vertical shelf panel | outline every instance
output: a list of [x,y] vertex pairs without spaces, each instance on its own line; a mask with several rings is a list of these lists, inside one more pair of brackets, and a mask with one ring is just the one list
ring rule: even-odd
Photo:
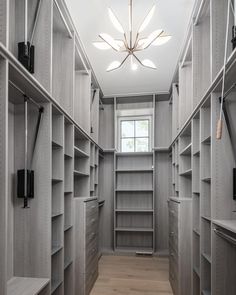
[[154,177],[153,173],[154,161],[154,153],[115,153],[115,173],[114,178],[115,182],[114,205],[115,203],[114,212],[114,247],[116,252],[142,252],[153,253],[154,249],[154,231],[155,227],[154,220]]

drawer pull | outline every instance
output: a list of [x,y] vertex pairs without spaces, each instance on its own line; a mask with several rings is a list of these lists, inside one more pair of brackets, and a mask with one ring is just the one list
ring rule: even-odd
[[174,232],[173,231],[169,233],[171,234],[169,235],[174,236]]
[[169,254],[173,257],[174,257],[174,253]]

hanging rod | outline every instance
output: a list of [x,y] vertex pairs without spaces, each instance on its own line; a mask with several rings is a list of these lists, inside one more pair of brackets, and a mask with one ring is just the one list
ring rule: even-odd
[[77,53],[78,53],[84,67],[87,73],[88,75],[89,73],[89,71],[85,63],[83,58],[77,45],[76,43],[75,45],[75,49],[76,47]]
[[73,39],[73,36],[67,23],[59,6],[58,2],[55,0],[54,1],[54,2],[61,18],[63,23],[65,27],[68,32],[70,39]]
[[231,244],[236,245],[236,239],[225,233],[217,229],[214,229],[214,232],[220,237],[226,240],[231,243]]
[[198,20],[199,22],[200,16],[201,14],[206,1],[207,0],[202,0],[199,7],[198,12],[196,16],[193,24],[194,26],[198,25]]
[[44,108],[39,104],[37,102],[36,103],[34,99],[30,97],[22,90],[15,84],[10,80],[9,79],[9,84],[17,90],[25,97],[31,102],[39,109],[40,109]]
[[185,60],[186,60],[188,53],[188,51],[190,47],[191,41],[192,43],[192,38],[190,38],[187,44],[186,49],[184,53],[182,61],[180,67],[183,68],[186,62]]
[[42,0],[38,0],[38,1],[35,14],[34,17],[33,27],[30,40],[30,45],[34,44],[33,43],[35,32],[37,25],[40,12],[42,4]]
[[[223,99],[224,101],[233,90],[235,87],[236,89],[236,83],[234,83],[225,93],[224,97],[223,98]],[[222,99],[222,98],[220,98],[220,102]]]

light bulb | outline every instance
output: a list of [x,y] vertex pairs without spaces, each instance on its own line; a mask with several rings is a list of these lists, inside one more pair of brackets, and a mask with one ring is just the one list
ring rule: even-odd
[[120,51],[120,47],[114,39],[109,35],[105,33],[102,33],[98,36],[115,50],[118,51]]
[[99,41],[101,42],[93,42],[93,45],[97,48],[101,50],[106,50],[111,49],[111,46],[105,42]]
[[138,32],[139,33],[143,32],[144,30],[147,26],[151,20],[155,11],[155,5],[154,5],[147,15],[144,19],[144,20],[139,29]]
[[151,45],[163,32],[163,30],[157,30],[153,32],[148,36],[149,37],[145,39],[139,47],[139,49],[143,49],[141,50],[145,49]]
[[131,67],[132,71],[136,71],[138,69],[138,65],[133,61],[133,57],[131,54]]
[[111,8],[108,8],[108,13],[111,21],[114,26],[119,32],[123,34],[125,33],[123,28],[121,24],[118,19],[114,13]]
[[152,44],[152,45],[157,46],[163,45],[164,44],[168,42],[168,41],[173,37],[169,35],[163,36],[162,35],[158,37]]
[[121,65],[122,64],[118,61],[113,61],[108,67],[106,71],[109,72],[119,68]]
[[151,60],[147,59],[146,59],[142,61],[143,66],[153,69],[157,69],[155,65]]

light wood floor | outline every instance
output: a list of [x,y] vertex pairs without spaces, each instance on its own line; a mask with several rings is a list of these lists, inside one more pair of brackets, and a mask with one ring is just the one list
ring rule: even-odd
[[168,278],[168,258],[146,257],[113,256],[102,256],[99,265],[99,277],[90,295],[156,295],[173,295]]

